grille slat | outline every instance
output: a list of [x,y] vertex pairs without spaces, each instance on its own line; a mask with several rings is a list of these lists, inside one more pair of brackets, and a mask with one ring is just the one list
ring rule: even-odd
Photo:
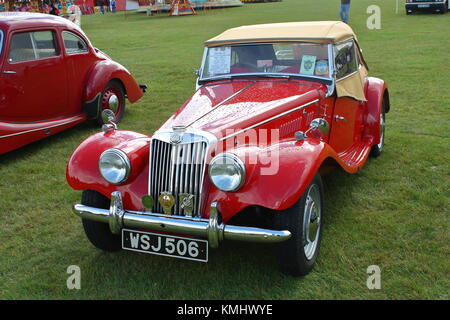
[[173,210],[173,214],[178,215],[185,215],[184,210],[180,208],[179,193],[188,193],[194,195],[194,215],[199,214],[201,199],[201,193],[205,163],[205,159],[207,147],[207,143],[203,141],[181,144],[172,144],[156,139],[152,139],[150,158],[151,156],[150,181],[150,185],[149,190],[154,200],[154,206],[153,211],[157,213],[164,213],[158,199],[162,191],[170,191],[176,200]]

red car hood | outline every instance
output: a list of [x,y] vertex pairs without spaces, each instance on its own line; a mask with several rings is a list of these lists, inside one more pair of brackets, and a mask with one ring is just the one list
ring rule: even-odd
[[245,128],[298,106],[308,103],[319,98],[320,91],[324,92],[326,88],[323,84],[302,81],[290,80],[233,80],[235,81],[216,82],[203,86],[180,108],[173,115],[161,128],[167,129],[176,126],[183,126],[208,131],[218,136],[223,136],[226,129],[236,130]]

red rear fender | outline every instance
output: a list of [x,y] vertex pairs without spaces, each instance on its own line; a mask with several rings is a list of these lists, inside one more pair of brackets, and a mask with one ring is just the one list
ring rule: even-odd
[[126,92],[129,101],[133,103],[140,99],[143,95],[142,90],[126,68],[119,64],[109,59],[100,61],[93,67],[89,74],[84,95],[84,101],[89,102],[94,100],[98,94],[102,92],[106,85],[110,80],[117,79],[122,83]]

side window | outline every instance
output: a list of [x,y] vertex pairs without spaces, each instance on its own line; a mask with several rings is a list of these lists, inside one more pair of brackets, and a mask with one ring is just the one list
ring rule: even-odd
[[347,41],[342,43],[335,46],[335,58],[336,78],[340,79],[353,73],[357,71],[358,67],[358,63],[356,54],[355,45],[353,40]]
[[57,43],[56,38],[55,32],[51,31],[39,31],[32,33],[32,41],[34,41],[35,46],[35,50],[39,59],[57,56],[58,54],[56,43]]
[[26,32],[13,34],[10,47],[8,61],[11,62],[17,62],[34,60],[57,56],[58,54],[56,43],[55,33],[52,31],[37,31],[35,32]]
[[76,54],[87,53],[88,51],[88,47],[86,43],[83,39],[71,32],[67,31],[63,31],[62,33],[62,37],[64,42],[65,49],[67,54]]
[[3,32],[4,31],[0,30],[0,55],[2,54],[3,42],[3,37],[4,39],[3,35]]
[[34,51],[31,37],[31,33],[27,32],[25,33],[18,33],[13,35],[11,41],[8,62],[17,62],[33,60],[38,59]]

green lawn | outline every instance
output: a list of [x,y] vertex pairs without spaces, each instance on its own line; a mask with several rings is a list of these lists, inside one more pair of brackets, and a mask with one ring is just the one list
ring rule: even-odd
[[[402,4],[397,15],[394,0],[352,0],[350,23],[358,36],[372,75],[385,79],[390,87],[391,111],[388,116],[384,154],[379,158],[369,160],[364,169],[354,176],[336,170],[325,178],[326,216],[321,252],[316,268],[305,278],[292,278],[279,273],[274,255],[275,247],[240,243],[226,243],[217,250],[212,250],[208,264],[129,252],[105,253],[94,248],[85,237],[79,219],[71,213],[70,204],[80,201],[81,193],[70,188],[65,180],[65,166],[72,152],[85,138],[99,130],[90,122],[0,157],[0,298],[5,299],[449,299],[450,285],[449,163],[450,47],[450,15],[421,14],[406,16]],[[231,27],[248,24],[308,20],[337,20],[339,1],[319,0],[284,0],[276,3],[246,5],[240,8],[214,10],[187,17],[148,16],[134,13],[83,17],[83,27],[93,44],[127,67],[139,82],[148,84],[150,89],[143,99],[128,108],[120,128],[152,133],[194,92],[194,71],[200,64],[204,41]],[[382,30],[368,30],[366,7],[375,3],[382,8]],[[368,265],[380,265],[382,290],[369,290],[366,286]],[[68,290],[66,286],[68,265],[78,265],[81,269],[81,290]]]

